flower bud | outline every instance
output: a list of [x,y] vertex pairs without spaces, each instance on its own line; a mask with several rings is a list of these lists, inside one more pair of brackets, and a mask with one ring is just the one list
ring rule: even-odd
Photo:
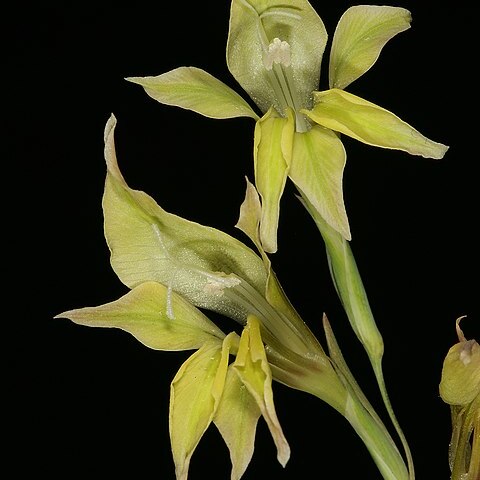
[[471,403],[480,392],[480,346],[474,339],[466,340],[459,326],[459,322],[463,316],[457,320],[457,333],[459,338],[459,342],[452,346],[449,350],[443,364],[441,380],[439,387],[440,395],[443,401],[451,405],[456,405],[465,406]]

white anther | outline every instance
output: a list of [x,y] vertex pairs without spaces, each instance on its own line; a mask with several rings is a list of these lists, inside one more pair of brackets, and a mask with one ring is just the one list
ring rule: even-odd
[[281,41],[279,38],[275,38],[269,45],[268,49],[265,53],[263,57],[263,61],[264,65],[267,70],[271,70],[274,64],[280,64],[287,67],[291,64],[291,52],[289,43],[285,41]]
[[231,288],[241,283],[240,279],[233,276],[229,276],[219,271],[217,275],[209,275],[207,282],[203,287],[204,293],[211,295],[219,296],[223,295],[225,288]]
[[465,365],[469,365],[467,364],[471,363],[472,357],[472,351],[473,347],[476,342],[474,340],[470,340],[463,343],[462,349],[459,356],[461,361]]

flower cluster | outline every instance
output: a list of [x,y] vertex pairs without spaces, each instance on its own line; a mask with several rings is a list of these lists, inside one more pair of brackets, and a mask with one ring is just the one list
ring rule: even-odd
[[[214,422],[228,446],[232,462],[232,480],[241,478],[253,454],[256,424],[261,416],[266,421],[277,449],[279,462],[285,466],[291,453],[274,407],[272,380],[314,394],[345,416],[365,443],[385,478],[405,479],[409,476],[396,447],[349,372],[325,316],[324,324],[329,350],[328,355],[288,300],[273,270],[268,255],[276,251],[281,198],[288,178],[292,181],[317,216],[348,241],[351,235],[343,199],[342,178],[347,156],[340,135],[347,135],[366,144],[440,159],[448,147],[430,140],[389,111],[344,90],[374,64],[386,42],[410,26],[410,13],[402,8],[382,6],[352,6],[341,17],[333,37],[329,67],[329,90],[319,90],[320,67],[327,40],[324,24],[307,0],[232,0],[226,58],[230,72],[255,103],[262,115],[232,89],[200,68],[182,67],[154,77],[132,77],[127,80],[141,85],[150,96],[164,104],[186,108],[212,118],[250,117],[255,120],[254,139],[254,184],[248,182],[237,225],[255,245],[257,252],[225,233],[166,212],[147,193],[129,188],[118,166],[114,141],[116,118],[112,115],[105,128],[105,156],[107,172],[103,202],[105,233],[114,271],[130,292],[108,304],[69,311],[56,315],[82,325],[120,328],[134,335],[142,343],[155,350],[193,350],[172,381],[170,407],[170,438],[178,480],[186,480],[192,454],[208,426]],[[224,333],[204,314],[204,309],[220,313],[238,322],[241,331]]]

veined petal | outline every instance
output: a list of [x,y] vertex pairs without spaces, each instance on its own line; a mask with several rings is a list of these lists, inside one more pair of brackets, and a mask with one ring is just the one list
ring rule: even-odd
[[255,183],[262,200],[260,231],[260,237],[263,247],[266,252],[272,253],[277,251],[277,234],[280,210],[280,200],[284,190],[293,144],[293,137],[295,129],[295,123],[293,112],[289,109],[287,118],[275,116],[273,107],[256,123],[254,141],[254,161]]
[[171,445],[175,466],[177,480],[187,480],[190,461],[192,455],[201,438],[213,419],[219,404],[225,381],[228,366],[229,342],[227,336],[222,346],[215,344],[207,343],[185,361],[175,376],[171,384],[169,422]]
[[233,365],[248,390],[255,400],[267,424],[277,448],[277,458],[281,465],[285,466],[288,461],[290,454],[290,448],[285,438],[276,413],[273,400],[272,381],[272,374],[267,359],[260,333],[260,326],[258,320],[253,316],[249,316],[247,324],[242,333],[239,347],[236,359]]
[[213,420],[224,440],[230,452],[230,456],[232,464],[231,480],[239,480],[247,469],[253,455],[256,428],[261,412],[255,400],[243,383],[231,364],[228,370],[221,400]]
[[411,154],[428,158],[441,159],[447,151],[447,146],[430,140],[391,112],[361,98],[345,91],[337,89],[332,89],[327,91],[315,92],[315,107],[310,111],[303,111],[310,119],[321,125],[349,136],[367,144],[380,147],[405,151]]
[[163,104],[175,106],[194,111],[208,117],[219,119],[238,117],[250,117],[256,120],[258,116],[244,99],[231,88],[205,71],[195,67],[181,67],[157,76],[139,77],[130,77],[125,80],[141,85],[149,96]]
[[346,154],[342,143],[336,134],[328,129],[315,125],[309,131],[302,133],[295,133],[293,153],[289,176],[298,188],[306,195],[310,202],[326,222],[348,240],[352,239],[343,198],[343,173],[346,161]]
[[338,88],[343,89],[366,72],[377,60],[385,44],[398,33],[410,28],[411,16],[410,12],[403,8],[387,6],[365,5],[359,5],[348,8],[342,16],[339,21],[334,34],[330,56],[329,73],[329,80],[330,88]]
[[147,282],[141,284],[117,300],[97,307],[87,307],[64,312],[54,318],[67,318],[80,325],[96,327],[114,327],[119,328],[131,334],[146,346],[158,350],[183,350],[199,348],[208,341],[220,343],[225,336],[202,312],[174,292],[169,291],[165,286],[155,282]]
[[[278,280],[276,275],[271,266],[271,262],[264,250],[259,235],[259,228],[261,217],[261,205],[258,193],[254,185],[250,183],[247,178],[247,187],[245,199],[240,208],[240,216],[238,221],[236,227],[243,231],[253,242],[256,246],[263,259],[268,276],[265,294],[265,298],[271,306],[273,306],[280,316],[281,321],[288,325],[289,333],[286,335],[285,344],[289,344],[291,349],[300,353],[305,350],[311,354],[314,352],[321,356],[324,352],[319,342],[302,319],[289,300]],[[291,343],[296,339],[301,339],[301,346],[296,346]],[[295,332],[296,335],[291,334]]]
[[121,281],[131,288],[147,281],[155,281],[163,284],[180,294],[196,306],[217,311],[242,322],[246,321],[246,314],[235,302],[224,295],[224,290],[234,287],[244,280],[261,294],[264,294],[267,276],[262,260],[255,252],[239,241],[221,231],[198,224],[166,212],[147,193],[130,189],[123,178],[116,160],[114,141],[115,119],[113,115],[107,124],[105,132],[105,156],[108,170],[103,201],[106,240],[111,252],[111,264]]
[[273,104],[279,112],[283,110],[269,81],[263,59],[270,43],[276,38],[289,43],[291,51],[291,64],[297,93],[303,103],[302,107],[308,108],[312,101],[311,92],[318,88],[321,61],[327,40],[327,35],[323,22],[307,0],[291,0],[287,2],[280,0],[231,0],[230,24],[227,45],[227,61],[230,72],[260,108],[265,113]]

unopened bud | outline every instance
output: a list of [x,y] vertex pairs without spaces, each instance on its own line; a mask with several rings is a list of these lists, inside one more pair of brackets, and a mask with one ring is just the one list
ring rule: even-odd
[[471,403],[480,392],[480,346],[474,339],[466,340],[459,326],[460,317],[457,321],[457,333],[460,341],[451,347],[444,361],[439,389],[440,395],[443,401],[451,405],[458,405],[465,406]]

